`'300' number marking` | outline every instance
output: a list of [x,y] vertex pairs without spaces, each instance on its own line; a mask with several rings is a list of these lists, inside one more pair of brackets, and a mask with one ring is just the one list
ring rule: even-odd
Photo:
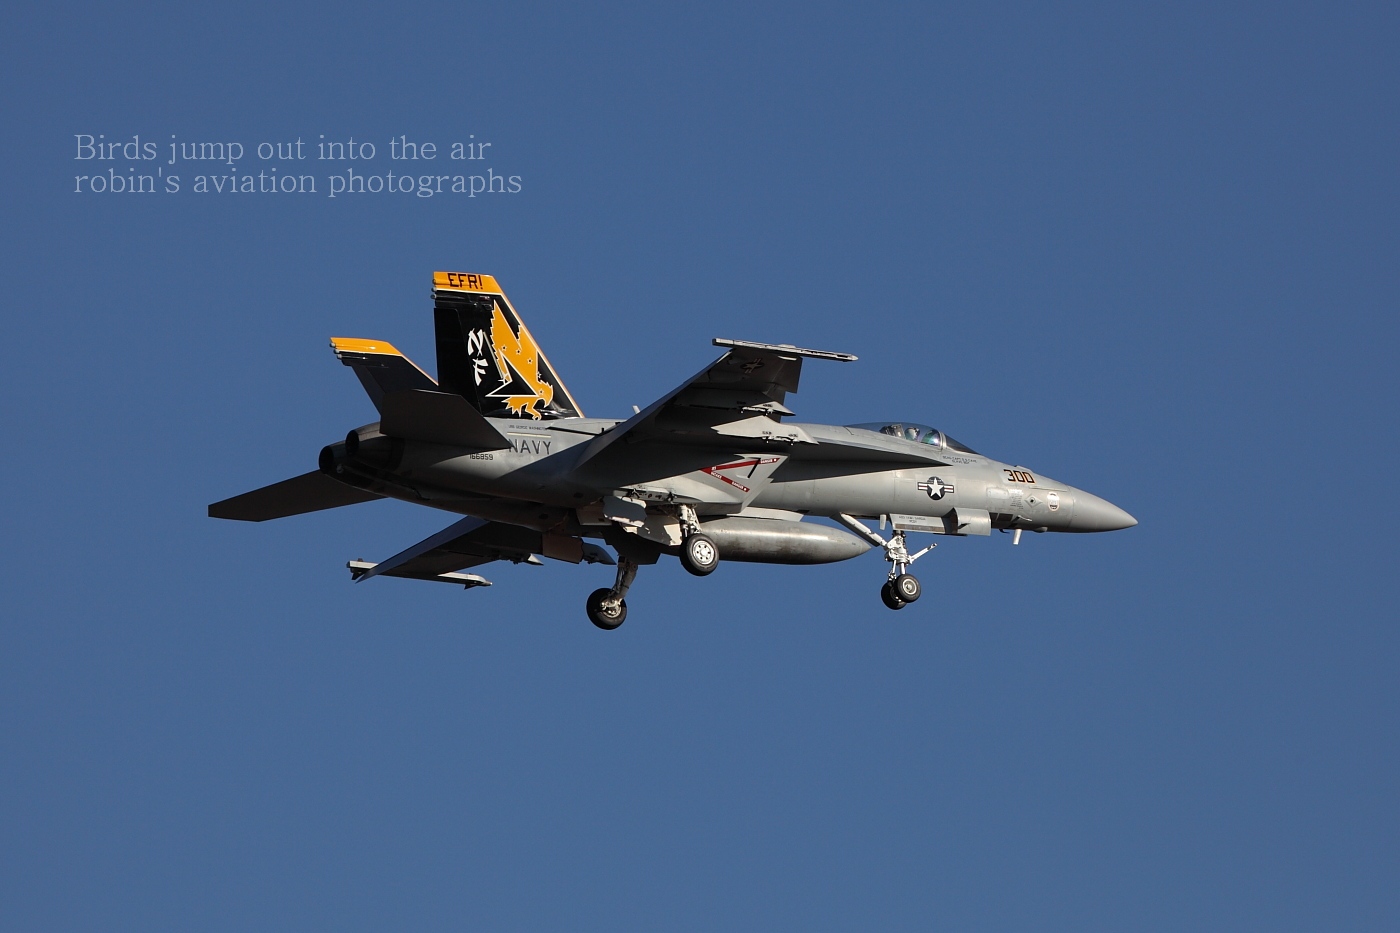
[[1008,474],[1009,480],[1013,482],[1036,484],[1035,478],[1027,472],[1018,470],[1004,469],[1003,471]]

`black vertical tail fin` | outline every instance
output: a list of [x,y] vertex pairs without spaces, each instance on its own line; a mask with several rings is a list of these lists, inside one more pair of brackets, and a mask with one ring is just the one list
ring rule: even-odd
[[531,419],[581,417],[582,412],[491,275],[436,271],[434,275],[434,310],[439,384],[441,389],[462,395],[485,416]]

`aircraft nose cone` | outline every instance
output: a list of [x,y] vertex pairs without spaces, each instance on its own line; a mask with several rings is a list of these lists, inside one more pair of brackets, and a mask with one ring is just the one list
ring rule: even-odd
[[1077,532],[1095,532],[1119,530],[1135,526],[1138,522],[1135,518],[1124,510],[1102,498],[1081,491],[1076,494],[1071,529]]

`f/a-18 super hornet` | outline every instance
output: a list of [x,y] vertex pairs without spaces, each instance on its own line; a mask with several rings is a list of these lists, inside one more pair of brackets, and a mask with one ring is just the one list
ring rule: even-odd
[[[431,378],[391,345],[379,340],[332,338],[331,345],[339,360],[354,371],[380,416],[321,450],[318,470],[210,505],[210,517],[260,521],[386,498],[398,499],[463,516],[445,529],[380,562],[349,561],[356,582],[383,575],[483,587],[490,581],[464,570],[499,560],[540,564],[546,559],[616,565],[615,582],[587,597],[587,615],[598,628],[615,629],[627,618],[626,596],[639,567],[673,555],[692,575],[709,575],[722,560],[817,565],[854,558],[875,547],[890,565],[880,596],[890,609],[902,609],[921,595],[910,566],[935,546],[912,547],[907,535],[985,536],[998,529],[1018,544],[1023,532],[1099,532],[1133,527],[1137,520],[1110,502],[1018,465],[992,460],[926,424],[898,420],[843,426],[793,422],[785,398],[797,390],[803,359],[853,362],[852,354],[716,338],[723,355],[652,404],[626,418],[586,418],[491,275],[437,272],[433,290],[438,379]],[[804,519],[826,517],[846,529]]]

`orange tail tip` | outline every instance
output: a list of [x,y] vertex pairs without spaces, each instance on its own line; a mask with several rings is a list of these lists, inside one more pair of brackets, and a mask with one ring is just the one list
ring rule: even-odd
[[437,383],[392,345],[385,341],[356,338],[332,337],[331,346],[337,358],[345,365],[351,367],[377,409],[382,411],[385,395],[407,389],[437,390]]
[[484,274],[438,271],[434,275],[434,288],[456,290],[473,292],[503,294],[502,290],[497,283],[493,276]]
[[344,354],[371,354],[403,356],[401,352],[391,344],[385,341],[357,338],[331,337],[331,345],[338,358],[343,358]]

